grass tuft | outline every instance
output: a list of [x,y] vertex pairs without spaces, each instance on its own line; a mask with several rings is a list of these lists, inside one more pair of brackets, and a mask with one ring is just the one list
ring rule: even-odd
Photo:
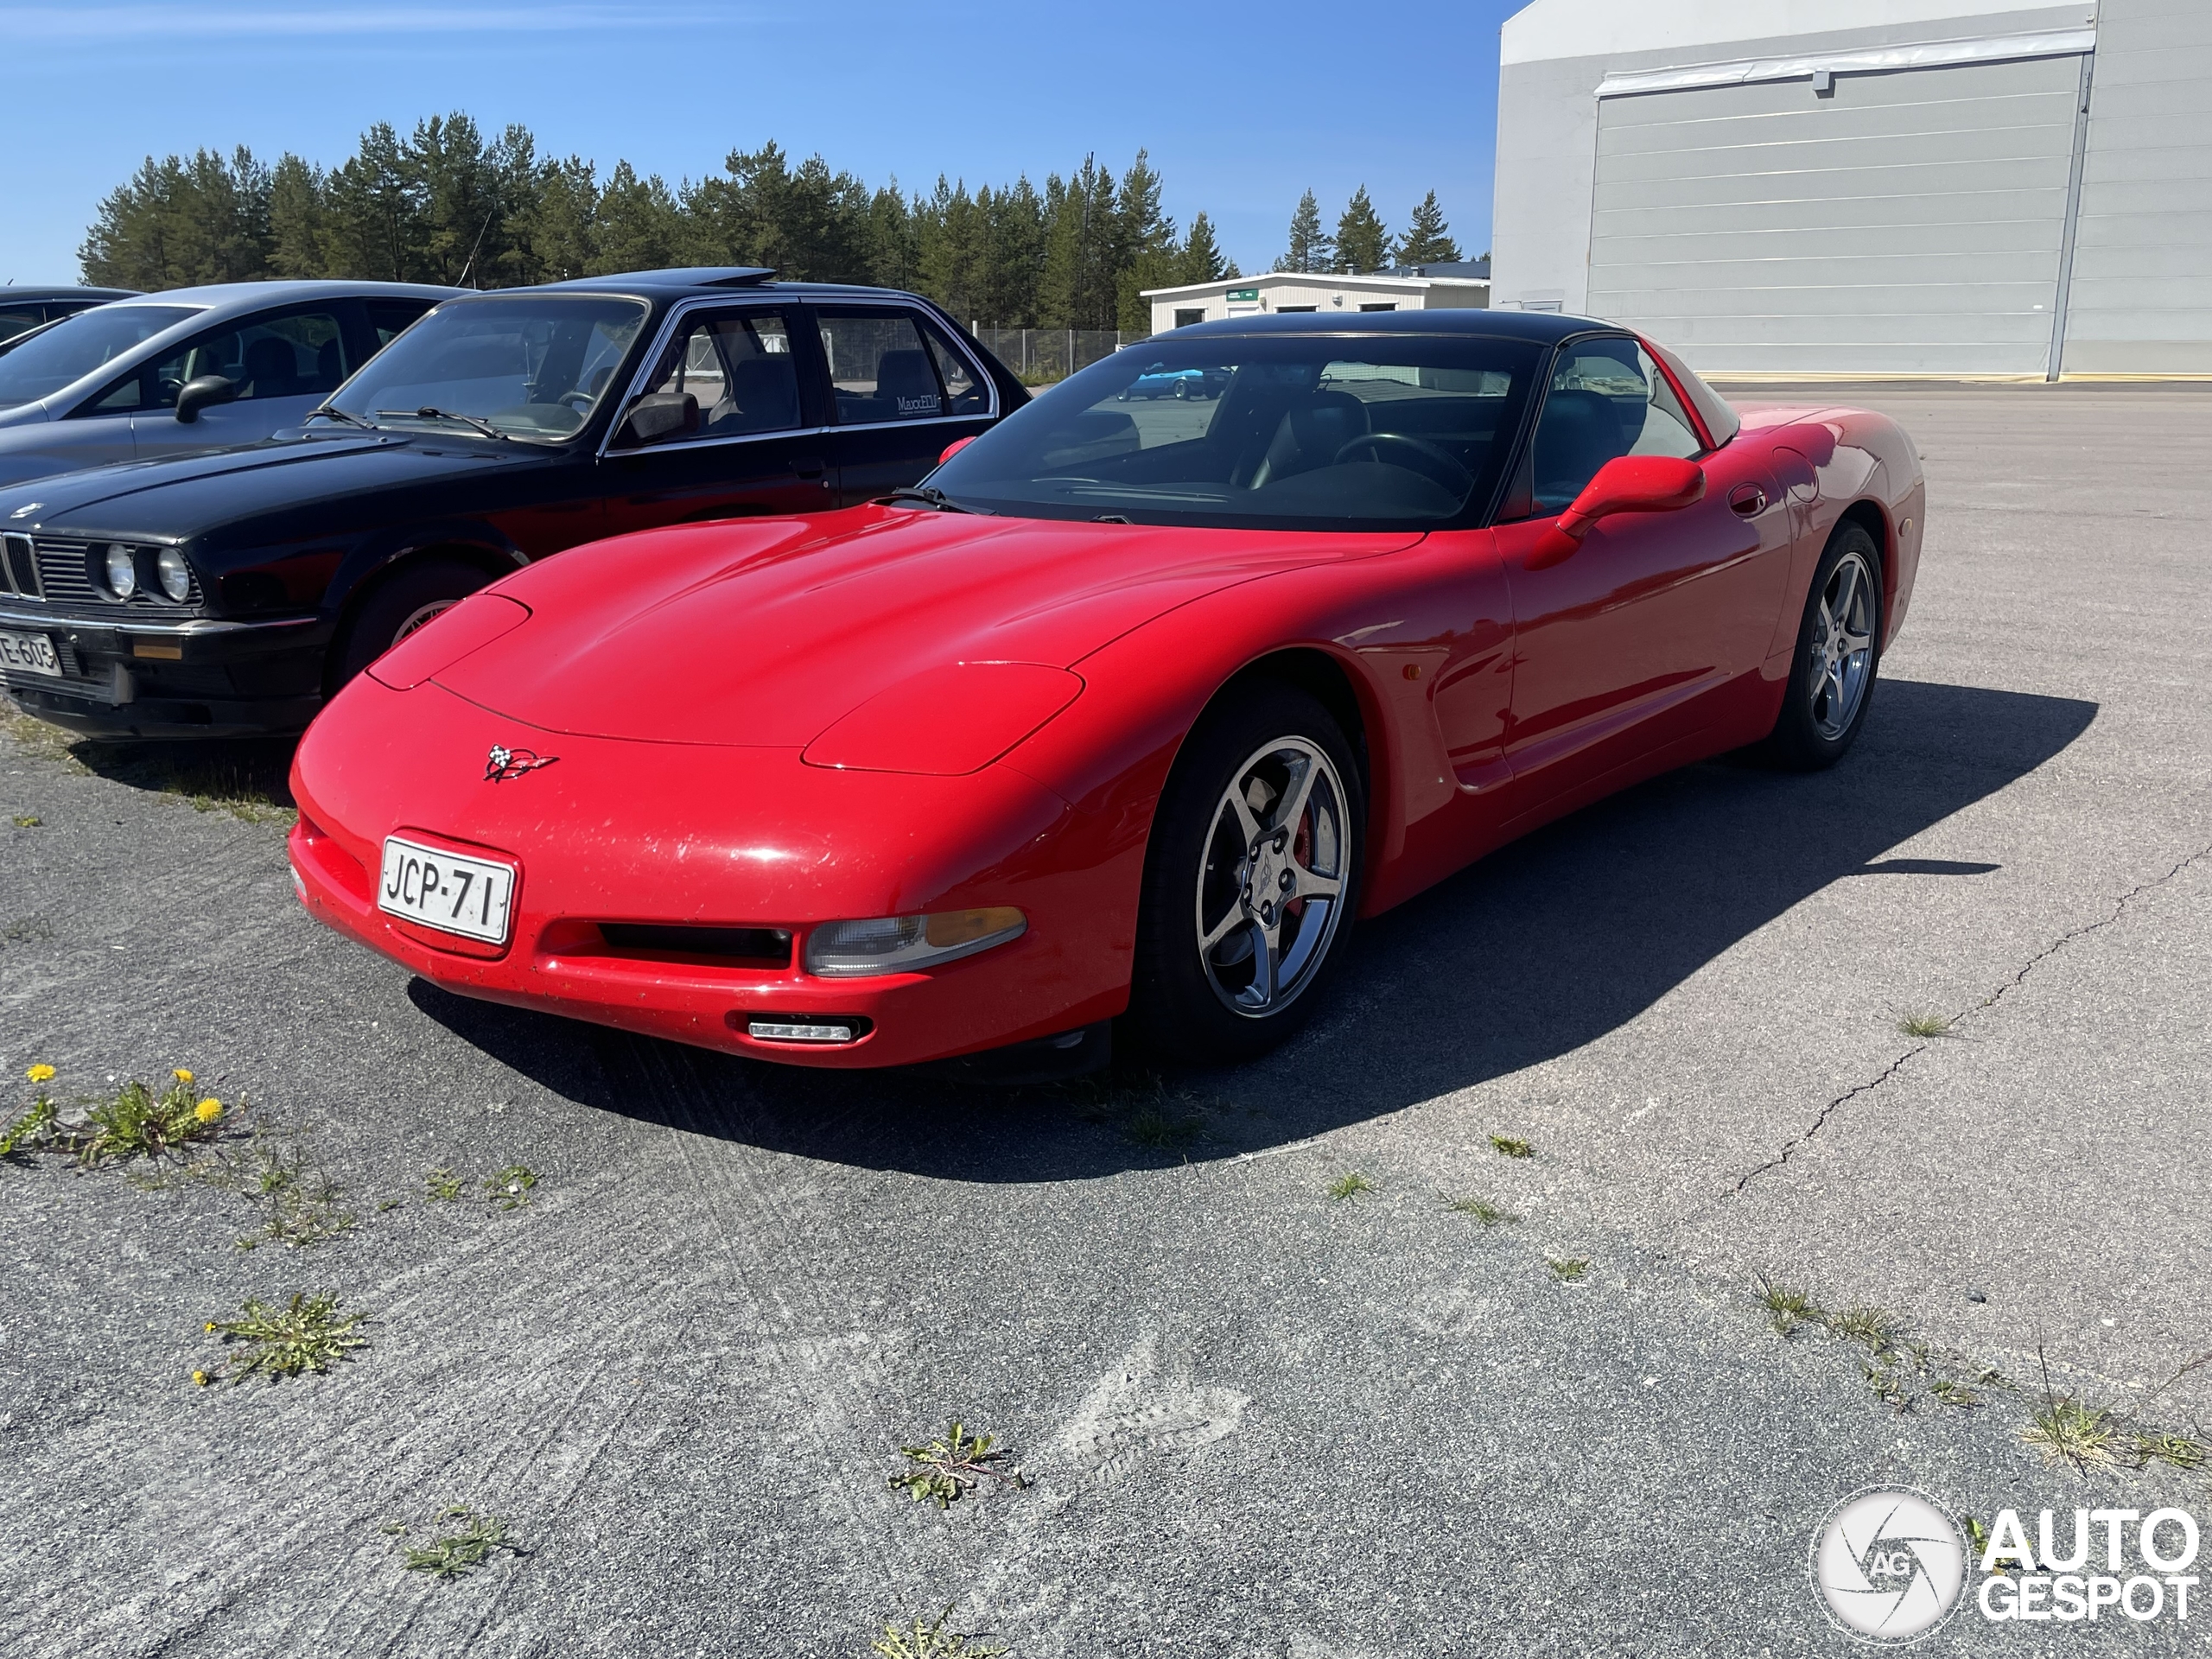
[[871,1641],[870,1650],[884,1659],[999,1659],[1009,1651],[1004,1647],[983,1645],[976,1633],[947,1630],[952,1610],[949,1605],[936,1620],[926,1624],[918,1617],[906,1624],[887,1621],[881,1632]]
[[1932,1013],[1908,1012],[1897,1020],[1896,1028],[1902,1034],[1919,1040],[1943,1038],[1953,1035],[1955,1022],[1951,1017]]
[[1485,1228],[1520,1222],[1522,1217],[1483,1198],[1470,1196],[1456,1199],[1446,1198],[1446,1207],[1453,1212],[1470,1216]]
[[442,1167],[428,1171],[426,1177],[426,1198],[431,1201],[457,1201],[462,1194],[464,1185],[462,1179],[448,1169]]
[[213,1371],[195,1372],[195,1380],[205,1385],[226,1377],[235,1383],[258,1373],[273,1382],[313,1371],[320,1375],[369,1344],[355,1330],[366,1316],[358,1312],[340,1317],[335,1293],[299,1294],[283,1306],[249,1297],[237,1319],[207,1321],[204,1329],[238,1350]]
[[1827,1327],[1834,1336],[1861,1344],[1877,1357],[1891,1353],[1906,1329],[1905,1321],[1897,1314],[1877,1306],[1856,1306],[1825,1316]]
[[1564,1283],[1580,1282],[1585,1279],[1592,1262],[1588,1258],[1548,1258],[1546,1266],[1556,1281]]
[[14,816],[12,821],[14,827],[19,829],[29,829],[40,827],[42,822],[41,818],[35,815],[25,814]]
[[2022,1431],[2023,1441],[2041,1450],[2049,1462],[2068,1462],[2078,1467],[2119,1463],[2122,1456],[2120,1426],[2110,1410],[2091,1405],[2071,1395],[2047,1396],[2043,1405],[2031,1413],[2029,1426]]
[[1534,1156],[1534,1150],[1530,1141],[1522,1139],[1493,1134],[1489,1136],[1490,1143],[1495,1151],[1507,1158],[1525,1159]]
[[112,1160],[142,1159],[157,1160],[192,1143],[213,1140],[235,1121],[238,1112],[211,1096],[200,1094],[190,1071],[175,1071],[168,1085],[158,1092],[143,1082],[131,1081],[109,1097],[79,1097],[80,1116],[67,1119],[44,1085],[54,1078],[54,1068],[42,1065],[32,1067],[29,1074],[36,1090],[31,1107],[0,1132],[0,1156],[16,1157],[33,1153],[67,1153],[88,1167]]
[[1326,1190],[1329,1197],[1338,1202],[1348,1201],[1378,1191],[1376,1184],[1362,1173],[1352,1172],[1341,1176],[1329,1185]]
[[2159,1460],[2180,1470],[2194,1471],[2204,1466],[2208,1457],[2203,1443],[2196,1438],[2171,1431],[2138,1429],[2132,1433],[2131,1455],[2138,1468]]
[[1784,1338],[1791,1338],[1801,1327],[1825,1325],[1827,1316],[1804,1291],[1777,1284],[1762,1274],[1759,1280],[1759,1300],[1775,1332]]
[[529,1195],[539,1179],[527,1166],[511,1165],[493,1176],[486,1178],[482,1184],[486,1198],[504,1211],[512,1211],[523,1207],[529,1200]]
[[969,1433],[959,1421],[951,1421],[944,1435],[924,1446],[900,1448],[909,1467],[887,1478],[890,1491],[905,1490],[913,1502],[932,1501],[941,1511],[974,1491],[986,1476],[1020,1490],[1030,1484],[1020,1467],[1007,1463],[1009,1454],[991,1435]]
[[434,1536],[427,1546],[405,1542],[409,1530],[404,1524],[387,1527],[385,1530],[403,1541],[397,1545],[406,1570],[426,1573],[439,1580],[460,1578],[484,1564],[493,1553],[504,1551],[518,1556],[525,1552],[508,1534],[506,1522],[499,1516],[479,1513],[465,1506],[453,1504],[438,1512],[431,1523]]

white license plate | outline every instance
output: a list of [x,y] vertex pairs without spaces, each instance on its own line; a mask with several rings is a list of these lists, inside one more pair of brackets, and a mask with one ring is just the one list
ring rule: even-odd
[[63,672],[53,640],[47,635],[0,631],[0,668],[18,670],[61,678]]
[[378,903],[383,911],[432,928],[497,944],[508,941],[516,868],[512,864],[458,855],[394,836],[388,836],[384,843]]

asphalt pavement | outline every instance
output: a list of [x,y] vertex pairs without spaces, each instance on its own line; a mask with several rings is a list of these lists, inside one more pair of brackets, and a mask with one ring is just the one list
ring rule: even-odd
[[[1870,1484],[1919,1487],[1958,1513],[2177,1504],[2212,1526],[2203,1470],[2054,1462],[2022,1438],[2037,1411],[2069,1395],[2136,1429],[2212,1426],[2212,1243],[2203,1185],[2212,1070],[2212,386],[1866,386],[1804,394],[1890,410],[1917,438],[1931,480],[1920,590],[1853,756],[1816,778],[1715,761],[1590,809],[1363,928],[1327,1015],[1277,1056],[1238,1071],[1020,1092],[773,1069],[446,995],[308,921],[290,894],[281,824],[152,785],[159,768],[16,735],[0,751],[0,1113],[29,1103],[28,1065],[54,1064],[61,1097],[189,1066],[236,1126],[197,1176],[42,1157],[0,1166],[0,1652],[37,1656],[861,1655],[888,1620],[936,1619],[1025,1656],[1842,1655],[1808,1580],[1813,1534],[1837,1500]],[[369,1344],[325,1376],[194,1386],[230,1352],[204,1325],[297,1292],[336,1292]],[[2187,1620],[1991,1625],[1968,1607],[1917,1649],[1948,1656],[2203,1651],[2212,1600]],[[950,1418],[1001,1438],[1027,1484],[992,1477],[943,1512],[887,1484]],[[405,1568],[400,1548],[460,1531],[445,1506],[500,1517],[514,1546],[449,1579]],[[1762,1283],[1861,1318],[1777,1334]],[[257,1190],[271,1158],[299,1172],[282,1193]]]

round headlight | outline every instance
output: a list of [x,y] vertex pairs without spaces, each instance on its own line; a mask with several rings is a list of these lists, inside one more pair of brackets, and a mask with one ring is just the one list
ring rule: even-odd
[[160,551],[156,563],[158,581],[162,592],[171,601],[182,602],[188,597],[191,588],[191,575],[189,568],[181,552],[172,547]]
[[112,544],[106,550],[105,571],[107,584],[111,593],[118,599],[128,600],[135,594],[138,586],[135,550],[124,544]]

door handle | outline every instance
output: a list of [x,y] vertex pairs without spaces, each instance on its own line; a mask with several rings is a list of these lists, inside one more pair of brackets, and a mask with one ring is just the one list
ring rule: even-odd
[[1755,483],[1745,482],[1738,486],[1730,493],[1729,504],[1732,511],[1746,518],[1756,516],[1768,506],[1768,499],[1763,488]]
[[827,470],[825,461],[819,458],[805,457],[792,460],[791,465],[794,474],[803,480],[823,480]]

